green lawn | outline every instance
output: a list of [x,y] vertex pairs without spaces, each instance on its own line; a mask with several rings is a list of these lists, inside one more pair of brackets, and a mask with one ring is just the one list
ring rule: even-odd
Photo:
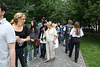
[[93,37],[93,36],[89,38],[87,37],[89,36],[86,36],[82,38],[81,41],[81,45],[83,54],[86,62],[89,67],[100,67],[100,37]]

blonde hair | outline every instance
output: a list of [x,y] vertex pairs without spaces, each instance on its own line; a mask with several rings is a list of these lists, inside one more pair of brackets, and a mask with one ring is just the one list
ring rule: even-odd
[[55,27],[55,25],[56,24],[52,23],[52,27]]
[[46,23],[48,24],[46,25],[51,25],[52,27],[52,22],[50,21]]
[[24,13],[16,13],[14,16],[14,17],[11,21],[10,23],[12,24],[16,24],[16,26],[19,22],[19,25],[22,25],[22,22],[20,18],[18,22],[18,18],[26,17]]

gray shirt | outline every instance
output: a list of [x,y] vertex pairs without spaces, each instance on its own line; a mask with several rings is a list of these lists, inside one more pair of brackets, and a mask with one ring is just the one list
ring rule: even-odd
[[13,28],[9,22],[8,22],[5,18],[1,20],[0,23],[0,67],[10,67],[10,56],[9,45],[7,44],[11,43],[16,42],[15,32]]
[[[70,24],[67,24],[64,28],[64,32],[65,30],[66,34],[70,34],[71,30],[74,26]],[[66,32],[66,28],[67,26],[67,30]]]

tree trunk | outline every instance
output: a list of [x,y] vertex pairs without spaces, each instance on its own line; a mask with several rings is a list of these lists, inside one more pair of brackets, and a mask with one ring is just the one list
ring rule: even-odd
[[90,39],[90,22],[88,18],[88,20],[89,26],[88,24],[89,28],[89,35],[88,35]]

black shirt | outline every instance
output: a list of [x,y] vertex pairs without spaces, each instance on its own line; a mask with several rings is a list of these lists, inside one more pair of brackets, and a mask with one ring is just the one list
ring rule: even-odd
[[[26,26],[24,26],[22,31],[20,32],[15,31],[17,37],[18,35],[19,37],[25,39],[28,35],[29,37],[28,27]],[[24,41],[23,46],[19,47],[18,43],[16,41],[16,49],[21,48],[23,48],[27,46],[27,42],[25,42]]]

